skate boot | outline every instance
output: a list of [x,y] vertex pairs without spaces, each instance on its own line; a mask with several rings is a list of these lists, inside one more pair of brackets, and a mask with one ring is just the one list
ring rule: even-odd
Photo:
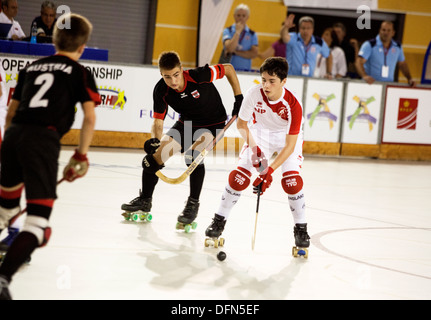
[[0,277],[0,300],[12,300],[8,287],[9,287],[9,283],[6,279],[1,276]]
[[122,204],[121,209],[125,211],[122,215],[127,220],[139,221],[137,220],[145,221],[152,221],[152,216],[150,213],[152,205],[152,198],[142,198],[140,192],[140,196],[134,199],[126,204]]
[[224,229],[226,222],[225,218],[221,215],[215,214],[215,215],[211,224],[206,230],[205,234],[207,237],[205,240],[205,247],[213,246],[216,248],[220,247],[218,246],[223,246],[225,242],[225,238],[219,238],[221,235]]
[[308,248],[310,244],[309,238],[310,240],[310,238],[307,232],[307,224],[295,224],[294,229],[295,247],[292,248],[292,254],[294,257],[303,256],[304,258],[308,258]]
[[198,213],[199,205],[199,201],[200,200],[189,197],[186,203],[185,207],[183,211],[178,217],[176,227],[177,230],[183,230],[187,233],[188,233],[192,230],[196,229],[197,225],[197,223],[193,221],[196,219]]

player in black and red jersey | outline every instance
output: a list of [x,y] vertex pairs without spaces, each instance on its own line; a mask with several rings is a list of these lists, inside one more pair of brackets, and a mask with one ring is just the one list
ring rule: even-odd
[[[238,114],[243,98],[236,73],[231,64],[221,64],[184,70],[177,52],[168,51],[161,54],[159,58],[159,67],[162,77],[155,87],[153,93],[154,107],[154,120],[151,131],[152,138],[146,141],[144,148],[147,154],[143,159],[142,188],[140,195],[127,204],[122,204],[121,209],[127,212],[142,211],[146,213],[150,212],[152,205],[152,197],[158,178],[155,174],[173,154],[180,151],[185,154],[186,164],[189,166],[202,150],[204,146],[216,136],[216,132],[223,130],[227,116],[221,97],[213,82],[226,76],[232,88],[235,99],[232,115]],[[202,162],[190,176],[190,193],[185,208],[178,218],[178,222],[189,225],[197,216],[199,205],[199,199],[205,176],[205,167]],[[182,116],[163,137],[163,124],[169,106]]]
[[75,14],[65,14],[60,17],[55,27],[53,39],[57,54],[36,61],[20,72],[18,81],[8,111],[6,122],[6,130],[1,150],[0,207],[0,231],[7,227],[10,222],[19,215],[21,193],[25,186],[27,205],[27,217],[22,230],[9,248],[0,269],[0,299],[10,299],[8,285],[16,271],[30,256],[35,249],[46,244],[50,235],[49,220],[56,195],[57,176],[61,137],[71,128],[75,117],[75,104],[81,102],[84,115],[79,144],[63,173],[64,179],[71,181],[84,175],[88,169],[87,153],[93,136],[95,121],[95,107],[101,100],[93,77],[90,72],[77,62],[83,52],[92,30],[92,24],[85,18]]

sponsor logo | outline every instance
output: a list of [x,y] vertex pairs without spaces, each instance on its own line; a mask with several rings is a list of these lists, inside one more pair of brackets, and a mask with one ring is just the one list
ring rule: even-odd
[[125,91],[118,88],[104,87],[99,87],[98,91],[101,97],[101,104],[97,107],[100,108],[105,108],[114,109],[112,110],[118,109],[123,110],[127,102],[127,98],[125,94]]
[[404,98],[400,98],[399,103],[398,110],[397,129],[414,130],[416,129],[417,118],[418,106],[418,99]]
[[318,104],[312,113],[307,114],[307,118],[309,121],[309,125],[311,128],[315,120],[321,119],[323,120],[327,119],[329,124],[329,128],[332,129],[334,126],[334,122],[338,121],[337,120],[337,116],[332,113],[328,105],[328,102],[336,98],[334,94],[327,95],[329,96],[319,94],[314,92],[313,96],[318,102]]
[[263,102],[257,102],[257,103],[254,109],[257,113],[263,114],[267,112],[266,111],[263,106],[262,103]]
[[377,119],[371,115],[368,105],[375,101],[375,99],[373,96],[369,97],[365,97],[361,98],[357,96],[353,96],[353,100],[358,103],[358,107],[357,108],[353,114],[347,117],[347,121],[349,122],[349,128],[352,129],[355,122],[360,121],[368,123],[370,133],[373,129],[373,125],[377,123]]

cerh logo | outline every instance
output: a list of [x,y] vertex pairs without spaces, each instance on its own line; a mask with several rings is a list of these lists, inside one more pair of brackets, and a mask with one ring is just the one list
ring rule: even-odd
[[310,127],[312,127],[314,120],[319,119],[328,119],[328,121],[330,129],[334,128],[334,123],[337,119],[337,116],[331,113],[327,103],[336,97],[333,93],[328,96],[315,93],[314,92],[313,96],[318,102],[318,104],[313,112],[308,114],[307,117],[308,118]]
[[404,98],[400,98],[399,102],[398,113],[397,125],[397,129],[414,130],[416,129],[417,118],[418,106],[418,99]]
[[371,132],[373,128],[373,124],[377,124],[377,119],[372,116],[371,115],[368,106],[371,103],[375,101],[375,99],[373,96],[365,98],[361,98],[357,96],[353,96],[353,100],[358,103],[358,107],[357,108],[353,114],[347,117],[347,121],[349,122],[349,128],[352,129],[355,122],[359,120],[363,121],[368,122],[369,130]]
[[107,86],[103,87],[99,87],[99,93],[101,97],[101,103],[98,107],[106,108],[110,108],[114,109],[119,108],[123,110],[125,105],[127,101],[124,90],[122,92],[120,88],[105,87]]

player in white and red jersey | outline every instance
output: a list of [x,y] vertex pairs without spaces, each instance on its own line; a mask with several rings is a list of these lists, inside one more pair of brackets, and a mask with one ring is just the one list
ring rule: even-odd
[[[279,57],[272,57],[265,60],[260,69],[262,83],[249,89],[245,95],[237,122],[238,129],[245,142],[240,154],[237,168],[231,172],[218,209],[212,223],[206,231],[207,237],[218,238],[221,234],[231,210],[251,181],[252,173],[258,169],[259,175],[253,183],[255,193],[260,192],[262,195],[271,184],[273,172],[279,168],[282,172],[281,185],[286,194],[295,225],[294,230],[296,246],[306,248],[310,245],[305,214],[305,204],[303,188],[303,180],[300,174],[300,170],[303,160],[302,152],[303,136],[303,110],[300,100],[290,91],[285,87],[288,70],[288,65],[286,59]],[[278,153],[271,163],[267,162],[274,153]]]

